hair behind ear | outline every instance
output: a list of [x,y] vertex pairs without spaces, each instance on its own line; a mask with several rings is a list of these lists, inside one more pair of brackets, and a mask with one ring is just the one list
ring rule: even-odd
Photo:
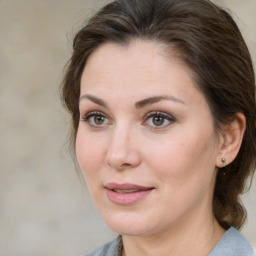
[[[239,229],[241,228],[245,221],[247,216],[246,210],[243,205],[240,199],[240,196],[244,189],[246,180],[249,175],[249,172],[242,169],[243,163],[236,161],[234,161],[239,153],[239,151],[243,142],[244,135],[246,128],[246,119],[243,113],[237,113],[233,119],[229,124],[226,124],[222,130],[221,135],[219,149],[219,156],[216,162],[216,166],[219,168],[217,176],[213,202],[213,207],[216,218],[223,227],[227,229],[231,225]],[[225,166],[223,163],[223,159],[225,159]]]

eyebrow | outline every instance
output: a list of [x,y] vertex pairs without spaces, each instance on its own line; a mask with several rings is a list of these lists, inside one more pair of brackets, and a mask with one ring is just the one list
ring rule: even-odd
[[163,95],[165,96],[157,96],[148,98],[143,100],[136,103],[135,106],[136,109],[145,107],[145,106],[153,104],[163,100],[173,101],[177,103],[185,104],[185,102],[180,99],[177,98],[173,96],[169,96]]
[[106,102],[103,100],[97,97],[87,94],[83,95],[82,95],[79,100],[80,103],[82,100],[88,99],[96,104],[97,104],[104,107],[109,108]]
[[[165,95],[161,96],[156,96],[144,99],[135,103],[135,108],[137,109],[145,107],[145,106],[153,104],[161,101],[164,100],[172,101],[178,103],[185,104],[185,102],[180,99],[173,96],[170,96]],[[103,100],[97,97],[87,94],[81,96],[79,101],[81,102],[83,100],[88,99],[96,104],[104,107],[109,108],[107,103]]]

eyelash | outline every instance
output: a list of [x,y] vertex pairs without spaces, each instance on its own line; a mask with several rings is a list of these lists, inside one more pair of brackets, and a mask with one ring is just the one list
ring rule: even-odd
[[167,119],[168,123],[168,124],[158,126],[156,125],[149,125],[155,129],[159,129],[164,128],[168,126],[172,123],[175,122],[175,118],[172,116],[166,113],[159,111],[152,111],[154,112],[150,112],[145,116],[145,120],[144,123],[150,120],[150,118],[158,117],[162,118],[166,121]]
[[101,125],[97,125],[91,124],[89,119],[92,117],[96,117],[97,116],[102,117],[106,119],[108,119],[104,113],[96,111],[94,111],[87,113],[83,118],[82,116],[81,121],[85,122],[94,127],[98,127]]
[[[154,129],[159,129],[164,128],[170,125],[170,123],[172,123],[176,121],[174,117],[166,113],[159,111],[154,111],[152,112],[148,112],[150,113],[146,114],[144,119],[143,124],[147,123],[150,119],[155,117],[159,117],[164,119],[164,121],[168,120],[168,124],[164,125],[165,126],[159,125],[161,126],[153,125],[148,125]],[[104,125],[97,124],[93,124],[90,122],[90,118],[93,117],[95,118],[97,116],[105,118],[104,122],[106,119],[109,120],[107,116],[104,113],[96,111],[93,111],[88,113],[85,115],[86,116],[81,118],[81,121],[88,123],[91,126],[97,128],[99,128]]]

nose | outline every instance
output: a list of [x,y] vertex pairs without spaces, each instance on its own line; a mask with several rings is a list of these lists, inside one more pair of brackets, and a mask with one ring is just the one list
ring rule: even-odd
[[140,155],[138,151],[138,146],[139,146],[136,142],[136,137],[132,129],[125,127],[126,128],[118,127],[112,132],[111,140],[110,138],[108,149],[106,155],[106,162],[110,167],[115,169],[117,170],[121,170],[133,168],[137,166],[141,163],[141,159]]

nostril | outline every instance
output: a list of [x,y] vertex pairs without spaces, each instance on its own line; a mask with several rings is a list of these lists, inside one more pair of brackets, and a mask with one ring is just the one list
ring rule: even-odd
[[116,162],[110,161],[106,161],[107,165],[111,167],[111,168],[118,169],[123,169],[128,168],[132,166],[132,164],[126,163]]
[[128,163],[124,163],[120,166],[123,167],[128,167],[132,165]]
[[121,157],[111,157],[107,156],[105,161],[108,166],[112,168],[117,170],[128,169],[135,167],[139,165],[141,161],[139,156],[138,155],[134,153],[130,153],[125,156]]

